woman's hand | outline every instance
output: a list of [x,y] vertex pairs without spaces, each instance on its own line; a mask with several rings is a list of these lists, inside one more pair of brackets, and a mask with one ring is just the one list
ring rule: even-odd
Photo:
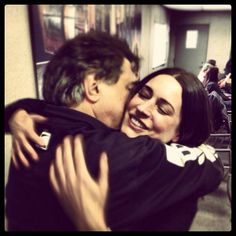
[[231,73],[230,73],[228,74],[227,74],[225,78],[219,81],[218,84],[220,88],[225,88],[226,86],[226,84],[231,84]]
[[108,170],[107,155],[104,153],[101,154],[100,163],[100,173],[97,181],[93,179],[87,169],[83,149],[83,141],[82,136],[78,135],[74,138],[70,136],[65,137],[62,144],[56,149],[56,157],[50,168],[50,181],[53,189],[66,213],[75,224],[78,230],[94,230],[107,231],[110,229],[106,226],[105,219],[106,202],[108,193]]
[[33,147],[30,145],[29,140],[30,140],[43,147],[44,143],[44,142],[36,132],[34,126],[35,122],[44,122],[48,119],[47,118],[39,115],[33,114],[32,115],[28,114],[25,110],[21,109],[15,112],[12,116],[9,122],[10,130],[11,128],[12,138],[12,156],[13,162],[16,168],[20,169],[19,161],[20,161],[22,165],[28,168],[30,167],[29,161],[27,159],[24,154],[24,151],[29,154],[30,157],[34,160],[38,160],[38,156]]

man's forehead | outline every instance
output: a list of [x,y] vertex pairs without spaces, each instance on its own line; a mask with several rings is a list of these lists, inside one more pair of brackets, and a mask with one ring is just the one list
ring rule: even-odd
[[138,70],[137,65],[134,61],[130,61],[126,58],[124,58],[122,66],[122,68],[125,68],[125,66],[127,70],[128,69],[132,71],[132,72],[136,74],[137,72],[138,74]]
[[135,62],[131,62],[131,69],[135,74],[139,73],[139,71],[137,67],[138,67],[136,63]]

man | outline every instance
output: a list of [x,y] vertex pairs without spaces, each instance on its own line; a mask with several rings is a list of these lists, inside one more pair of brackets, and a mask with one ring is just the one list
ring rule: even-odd
[[[179,207],[189,205],[194,211],[190,213],[195,214],[196,199],[201,196],[216,188],[222,179],[222,171],[219,161],[213,160],[197,161],[198,156],[191,153],[191,149],[182,151],[191,156],[190,161],[184,168],[174,165],[167,161],[167,154],[173,155],[173,152],[184,147],[180,146],[171,151],[163,144],[146,136],[130,139],[113,128],[119,128],[129,91],[137,79],[135,75],[138,69],[138,58],[133,54],[125,43],[116,38],[104,33],[91,32],[87,34],[79,35],[67,43],[58,51],[49,64],[44,75],[43,95],[48,104],[38,101],[24,100],[19,102],[20,106],[31,112],[36,112],[40,108],[41,114],[48,117],[48,123],[37,125],[37,132],[41,133],[51,140],[46,147],[37,147],[37,154],[41,157],[37,163],[31,163],[31,168],[27,170],[21,168],[17,170],[11,165],[8,185],[6,191],[7,204],[6,209],[10,230],[28,230],[32,231],[49,230],[60,231],[75,230],[75,228],[62,209],[50,188],[48,176],[50,163],[54,159],[56,146],[62,141],[64,135],[82,133],[84,137],[88,168],[92,176],[96,178],[98,174],[99,160],[100,153],[105,150],[110,157],[109,162],[110,200],[108,206],[108,223],[112,230],[165,230],[172,229],[178,230],[178,218],[171,216],[172,222],[166,222],[162,219],[169,219],[168,210],[179,204],[175,215],[181,213]],[[6,115],[8,119],[17,106],[14,104],[9,107]],[[182,222],[182,230],[187,228],[191,222]]]

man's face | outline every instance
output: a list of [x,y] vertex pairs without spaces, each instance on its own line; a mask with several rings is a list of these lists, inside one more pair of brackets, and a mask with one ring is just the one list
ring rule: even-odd
[[121,68],[121,73],[118,81],[114,84],[107,84],[103,82],[100,85],[101,92],[101,96],[99,101],[96,105],[96,117],[108,126],[112,128],[119,128],[120,123],[122,118],[125,107],[126,102],[131,88],[138,78],[136,77],[134,73],[131,69],[131,63],[126,59],[124,59],[123,64]]

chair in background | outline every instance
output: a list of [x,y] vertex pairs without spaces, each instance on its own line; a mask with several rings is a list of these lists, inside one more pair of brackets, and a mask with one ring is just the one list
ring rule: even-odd
[[228,122],[230,123],[226,124],[224,123],[218,130],[211,134],[207,142],[207,143],[215,148],[224,166],[224,178],[227,182],[227,192],[229,200],[231,201],[231,171],[232,167],[231,142],[231,128],[232,122],[231,115],[231,111],[227,111],[229,119]]

